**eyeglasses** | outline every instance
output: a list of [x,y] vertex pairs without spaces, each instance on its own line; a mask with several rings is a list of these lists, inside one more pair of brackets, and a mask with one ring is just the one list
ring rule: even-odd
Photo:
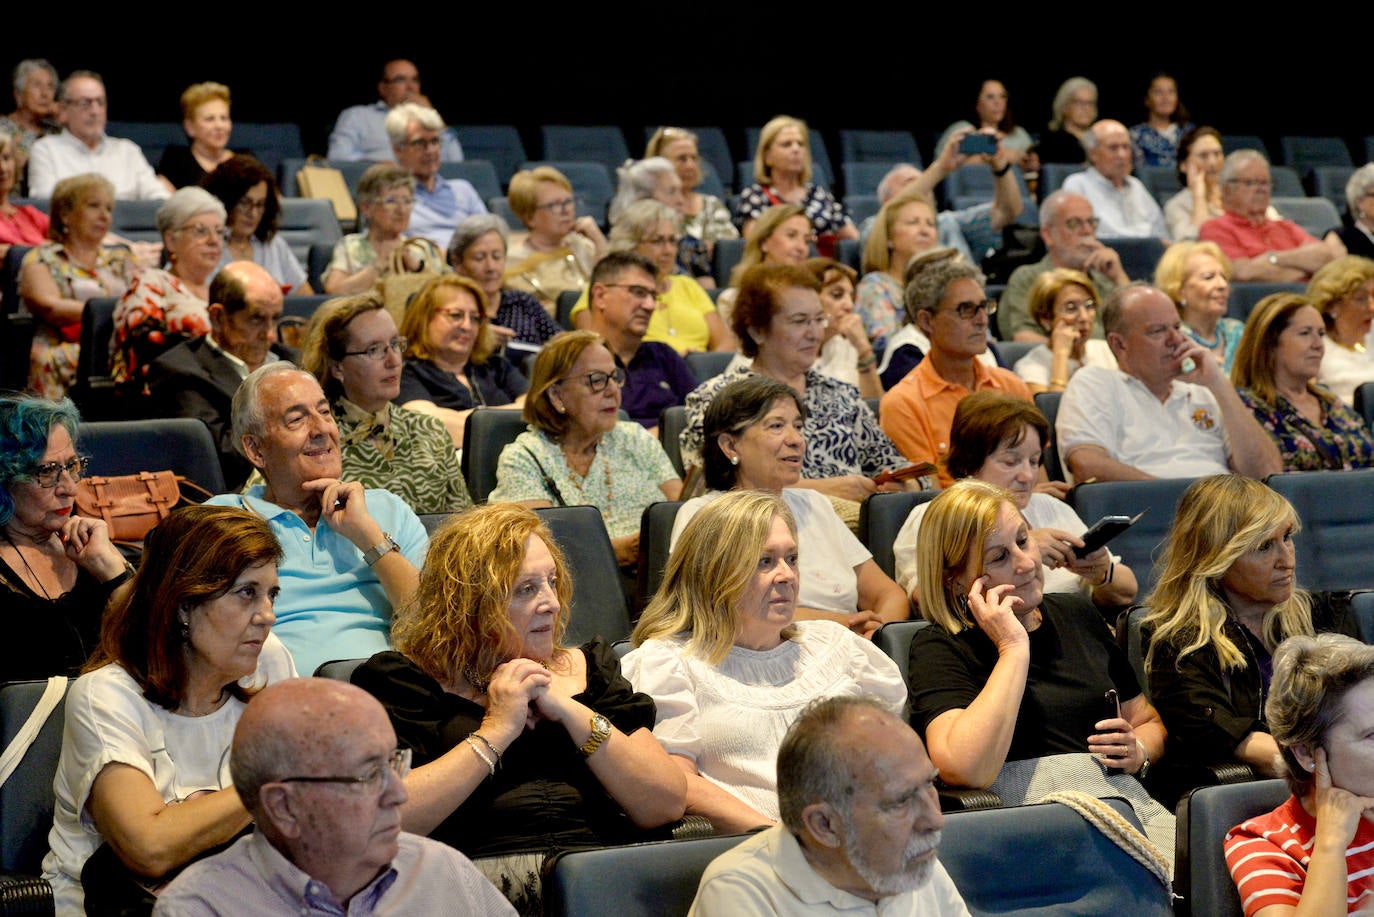
[[577,199],[573,197],[566,198],[537,205],[535,209],[544,210],[550,212],[562,212],[570,210],[575,210],[577,203]]
[[657,292],[655,289],[636,284],[606,283],[602,285],[609,288],[619,288],[627,290],[630,295],[637,299],[656,298]]
[[381,205],[396,208],[412,207],[414,204],[414,197],[384,197],[377,202]]
[[799,331],[808,327],[824,330],[829,325],[829,318],[824,315],[813,316],[795,315],[784,319],[783,324],[791,329]]
[[1082,312],[1095,312],[1097,308],[1096,302],[1091,299],[1081,301],[1074,301],[1062,304],[1059,308],[1062,315],[1069,316],[1076,316]]
[[74,484],[86,476],[91,460],[89,456],[77,456],[64,463],[52,462],[40,464],[27,473],[27,477],[41,487],[46,488],[55,488],[61,480],[61,476],[64,472],[68,474]]
[[409,342],[405,336],[397,336],[386,342],[376,342],[361,350],[355,351],[345,351],[343,356],[363,356],[370,361],[380,362],[385,359],[389,351],[394,351],[399,354],[403,354]]
[[1262,189],[1270,190],[1273,186],[1273,181],[1266,179],[1231,179],[1228,183],[1239,185],[1244,188],[1253,190]]
[[559,383],[574,381],[581,382],[594,394],[602,392],[610,382],[614,381],[617,387],[623,387],[627,379],[626,371],[622,368],[617,367],[611,374],[599,371],[593,371],[582,376],[566,378]]
[[975,318],[980,311],[985,312],[989,317],[997,312],[997,300],[987,299],[978,302],[964,302],[945,310],[936,310],[956,313],[960,319],[967,321]]
[[1095,233],[1100,224],[1100,219],[1094,216],[1086,218],[1070,217],[1064,221],[1064,226],[1071,232],[1080,232],[1086,227]]
[[411,748],[397,748],[390,754],[385,762],[372,765],[365,774],[358,776],[295,776],[280,778],[274,782],[291,783],[337,783],[360,787],[369,792],[384,792],[393,774],[401,780],[409,773],[411,766],[412,752]]
[[197,223],[195,224],[188,224],[180,227],[178,231],[190,233],[197,241],[204,241],[210,238],[222,238],[225,232],[225,227],[221,226],[215,226]]
[[426,149],[439,150],[442,144],[441,138],[437,137],[431,138],[420,138],[408,140],[402,145],[409,150],[419,150]]
[[238,201],[234,206],[235,211],[247,214],[261,211],[265,212],[267,206],[267,202],[266,198],[256,201],[245,196]]

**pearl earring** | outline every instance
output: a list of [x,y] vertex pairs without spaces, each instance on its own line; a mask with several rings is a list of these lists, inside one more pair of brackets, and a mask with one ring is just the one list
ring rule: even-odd
[[729,458],[730,463],[737,466],[739,463],[739,457],[736,455],[734,455]]

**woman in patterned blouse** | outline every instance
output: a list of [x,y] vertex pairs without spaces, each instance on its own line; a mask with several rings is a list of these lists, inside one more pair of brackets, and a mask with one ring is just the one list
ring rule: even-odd
[[[324,273],[323,286],[326,293],[337,295],[366,291],[389,273],[392,254],[396,248],[410,241],[404,233],[409,224],[414,203],[415,179],[409,171],[389,162],[373,164],[360,176],[356,197],[365,232],[346,234],[335,246],[331,260]],[[435,245],[425,238],[417,236],[412,239],[424,249],[425,262],[438,266],[443,257]]]
[[522,355],[537,349],[549,339],[563,330],[530,292],[505,288],[504,278],[510,230],[504,220],[497,215],[484,213],[468,216],[458,224],[449,242],[448,261],[455,272],[476,282],[486,295],[489,328],[503,347],[514,341],[529,347],[510,348]]
[[1232,378],[1242,400],[1253,412],[1258,422],[1277,442],[1286,471],[1334,470],[1374,466],[1374,440],[1362,418],[1316,381],[1325,349],[1326,328],[1320,312],[1301,294],[1273,294],[1261,300],[1249,318],[1236,355]]

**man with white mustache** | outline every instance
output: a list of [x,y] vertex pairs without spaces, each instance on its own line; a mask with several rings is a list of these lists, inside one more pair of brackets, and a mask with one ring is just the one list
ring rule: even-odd
[[956,917],[969,913],[957,889],[936,856],[943,820],[935,787],[937,773],[915,731],[872,699],[855,696],[837,696],[812,704],[789,729],[778,753],[778,791],[782,824],[760,832],[714,860],[704,873],[689,917],[720,915],[807,915],[878,910],[881,914]]

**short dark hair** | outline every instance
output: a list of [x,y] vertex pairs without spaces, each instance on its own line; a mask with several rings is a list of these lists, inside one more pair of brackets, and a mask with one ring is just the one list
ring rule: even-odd
[[263,215],[254,234],[259,241],[267,243],[275,236],[280,212],[279,190],[273,174],[256,158],[247,154],[236,154],[200,179],[200,186],[216,196],[223,204],[227,212],[232,212],[242,198],[256,185],[263,182],[267,184],[267,195]]
[[589,284],[601,283],[605,284],[615,282],[629,270],[634,269],[642,270],[656,280],[660,277],[657,265],[645,256],[632,250],[609,252],[600,259],[593,268]]
[[702,459],[705,483],[709,489],[724,491],[734,487],[738,478],[738,469],[726,457],[716,441],[721,434],[738,435],[762,420],[775,401],[781,398],[791,398],[804,420],[806,416],[806,410],[801,397],[794,389],[782,382],[760,374],[752,373],[727,385],[718,392],[707,407],[703,418],[704,440]]
[[228,316],[236,314],[248,307],[246,285],[237,272],[224,269],[219,269],[212,279],[208,291],[209,303],[221,305]]
[[970,393],[958,403],[951,426],[950,447],[945,460],[946,471],[952,479],[973,477],[994,451],[1007,439],[1015,437],[1014,444],[1019,446],[1028,425],[1039,433],[1042,450],[1048,443],[1050,433],[1047,419],[1031,402],[991,390]]

